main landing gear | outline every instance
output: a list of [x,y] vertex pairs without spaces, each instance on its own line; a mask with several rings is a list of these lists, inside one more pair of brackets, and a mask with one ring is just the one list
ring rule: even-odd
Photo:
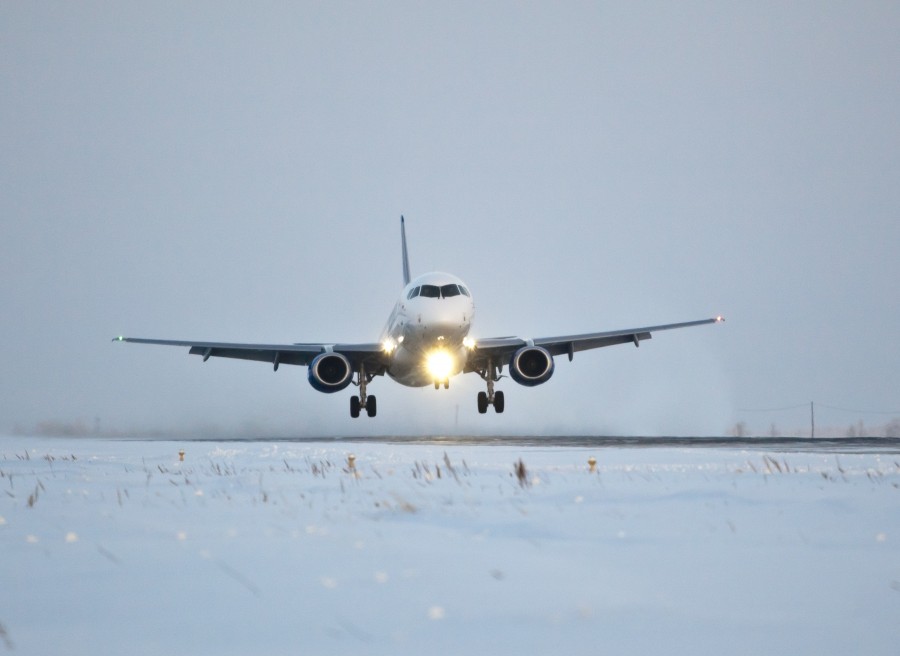
[[377,409],[376,398],[375,396],[364,397],[361,395],[359,396],[352,396],[350,400],[350,413],[352,418],[359,418],[362,409],[364,408],[368,416],[372,417],[376,416]]
[[367,384],[372,381],[373,376],[367,375],[365,371],[365,366],[361,364],[358,376],[358,380],[357,384],[360,390],[359,396],[352,396],[350,400],[350,413],[352,418],[359,418],[362,409],[365,409],[366,413],[369,417],[375,417],[377,412],[377,404],[375,395],[367,395],[366,390]]
[[500,379],[498,372],[492,361],[489,360],[486,368],[478,373],[487,384],[487,392],[479,392],[477,397],[478,413],[485,414],[489,405],[493,405],[495,412],[499,414],[504,411],[505,403],[503,391],[494,391],[494,383]]

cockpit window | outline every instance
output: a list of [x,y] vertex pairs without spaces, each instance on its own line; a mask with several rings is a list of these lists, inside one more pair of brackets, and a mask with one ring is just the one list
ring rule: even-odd
[[449,298],[460,294],[459,286],[455,284],[448,284],[441,286],[440,290],[442,298]]
[[469,292],[464,286],[453,283],[440,286],[434,285],[424,285],[411,289],[407,297],[410,300],[418,296],[430,298],[449,298],[461,295],[470,296]]

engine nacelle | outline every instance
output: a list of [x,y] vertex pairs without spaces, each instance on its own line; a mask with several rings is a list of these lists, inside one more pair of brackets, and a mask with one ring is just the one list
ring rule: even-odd
[[308,380],[312,387],[318,391],[326,393],[333,393],[343,390],[352,382],[353,370],[349,361],[345,356],[338,353],[329,352],[317,355],[310,364],[308,370]]
[[527,346],[521,348],[514,353],[510,361],[509,368],[511,377],[518,383],[527,386],[535,386],[543,383],[550,379],[555,369],[553,357],[546,349],[536,346]]

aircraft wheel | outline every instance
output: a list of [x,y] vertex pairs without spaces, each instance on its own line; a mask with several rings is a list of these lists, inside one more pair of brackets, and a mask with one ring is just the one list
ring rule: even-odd
[[350,413],[352,418],[358,418],[360,414],[360,409],[361,409],[359,397],[357,396],[352,396],[350,400]]
[[504,394],[502,391],[496,391],[494,397],[494,409],[496,413],[503,413],[505,405]]
[[375,417],[377,412],[376,397],[374,396],[368,396],[366,403],[366,412],[369,417]]
[[485,414],[487,410],[488,404],[487,396],[486,392],[483,391],[478,393],[477,399],[478,411],[481,414]]

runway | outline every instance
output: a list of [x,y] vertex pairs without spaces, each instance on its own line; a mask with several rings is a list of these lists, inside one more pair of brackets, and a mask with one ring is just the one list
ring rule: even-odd
[[495,436],[408,436],[382,435],[369,437],[348,436],[326,437],[292,437],[288,436],[220,438],[216,437],[190,437],[179,440],[193,442],[238,442],[259,443],[263,442],[304,444],[309,443],[349,443],[448,446],[512,446],[554,448],[591,448],[606,449],[617,448],[640,449],[653,448],[757,450],[781,452],[860,453],[876,453],[893,454],[900,453],[900,438],[884,437],[814,438],[804,437],[770,437],[748,438],[661,436],[536,436],[511,435]]

